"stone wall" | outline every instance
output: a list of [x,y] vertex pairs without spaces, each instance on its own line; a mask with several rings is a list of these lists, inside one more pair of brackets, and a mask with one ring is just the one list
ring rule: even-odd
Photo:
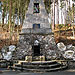
[[56,48],[57,50],[56,44],[54,40],[54,38],[53,34],[42,35],[40,34],[41,35],[37,34],[39,35],[35,34],[27,34],[25,35],[21,35],[19,41],[17,48],[16,55],[16,57],[21,59],[21,58],[29,55],[33,55],[32,45],[33,45],[35,40],[38,40],[40,44],[41,48],[40,46],[40,54],[44,55],[45,56],[47,57],[45,58],[51,58],[55,56],[56,56]]

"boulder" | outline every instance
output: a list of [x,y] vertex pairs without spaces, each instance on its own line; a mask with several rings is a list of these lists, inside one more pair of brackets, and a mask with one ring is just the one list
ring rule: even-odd
[[12,52],[6,52],[8,53],[3,53],[3,59],[8,60],[10,60],[12,57]]
[[67,45],[67,49],[72,50],[74,50],[75,52],[75,45],[74,47],[71,43],[70,45]]
[[15,51],[16,47],[17,46],[11,45],[9,47],[9,51],[11,52]]
[[58,49],[61,51],[65,51],[66,49],[66,45],[65,47],[64,43],[61,42],[57,44]]
[[62,55],[65,57],[63,58],[72,59],[73,58],[74,52],[73,50],[69,50],[64,52],[66,53]]

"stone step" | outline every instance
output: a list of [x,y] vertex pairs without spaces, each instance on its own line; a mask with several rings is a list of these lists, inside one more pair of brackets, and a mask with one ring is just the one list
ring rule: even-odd
[[53,68],[49,69],[24,69],[25,71],[29,71],[36,72],[34,71],[39,72],[48,72],[61,70],[66,69],[66,66],[62,66],[64,67]]
[[48,72],[61,70],[66,69],[66,66],[62,66],[64,67],[53,68],[49,69],[26,69],[24,70],[32,71],[35,72],[33,71],[40,72]]
[[44,62],[40,61],[42,62],[21,62],[22,65],[47,65],[56,64],[58,62],[54,61],[48,61],[50,62],[46,61]]
[[58,63],[57,64],[47,65],[36,65],[38,64],[34,65],[22,65],[24,66],[17,64],[16,63],[15,67],[19,67],[28,68],[35,68],[33,69],[37,68],[41,69],[42,68],[47,69],[48,67],[48,69],[52,68],[59,67],[62,65]]
[[21,67],[17,67],[11,66],[12,67],[8,67],[12,70],[12,69],[17,70],[22,70],[22,68]]
[[56,71],[63,70],[67,68],[67,66],[63,66],[55,68],[47,69],[35,69],[37,68],[33,69],[30,69],[18,67],[13,67],[12,65],[12,69],[24,71],[37,72],[47,72]]
[[33,62],[29,62],[21,61],[23,62],[19,61],[22,63],[18,64],[18,63],[13,66],[9,67],[12,69],[17,70],[27,71],[31,71],[44,72],[49,72],[47,71],[51,72],[49,71],[55,71],[59,70],[64,69],[68,66],[66,65],[64,65],[59,63],[55,61],[45,61]]

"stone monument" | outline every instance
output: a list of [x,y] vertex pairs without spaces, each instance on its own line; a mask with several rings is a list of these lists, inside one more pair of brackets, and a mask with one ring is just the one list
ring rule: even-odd
[[[20,34],[19,43],[17,49],[16,57],[20,58],[20,59],[26,56],[33,56],[31,57],[40,56],[44,56],[48,59],[51,58],[51,52],[55,52],[56,47],[56,43],[55,43],[53,34],[51,30],[50,25],[48,21],[48,15],[45,9],[44,0],[30,0],[29,6],[28,7],[28,11],[26,13],[26,17],[23,24],[21,33]],[[56,55],[55,53],[53,56]]]

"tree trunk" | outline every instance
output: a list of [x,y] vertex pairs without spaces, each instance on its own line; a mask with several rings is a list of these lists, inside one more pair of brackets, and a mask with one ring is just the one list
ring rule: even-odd
[[54,7],[53,5],[53,22],[52,29],[54,32],[55,28],[55,0],[53,2]]
[[4,25],[4,7],[2,7],[2,25]]
[[12,0],[10,0],[9,5],[9,32],[10,38],[9,39],[11,45],[11,22],[12,10]]
[[72,20],[73,26],[73,38],[75,36],[74,33],[74,3],[72,6],[72,14],[73,22]]
[[9,5],[9,31],[10,33],[11,25],[11,17],[12,13],[11,15],[12,9],[12,0],[10,0]]
[[57,9],[58,21],[58,25],[59,23],[59,7],[58,0],[57,1]]

